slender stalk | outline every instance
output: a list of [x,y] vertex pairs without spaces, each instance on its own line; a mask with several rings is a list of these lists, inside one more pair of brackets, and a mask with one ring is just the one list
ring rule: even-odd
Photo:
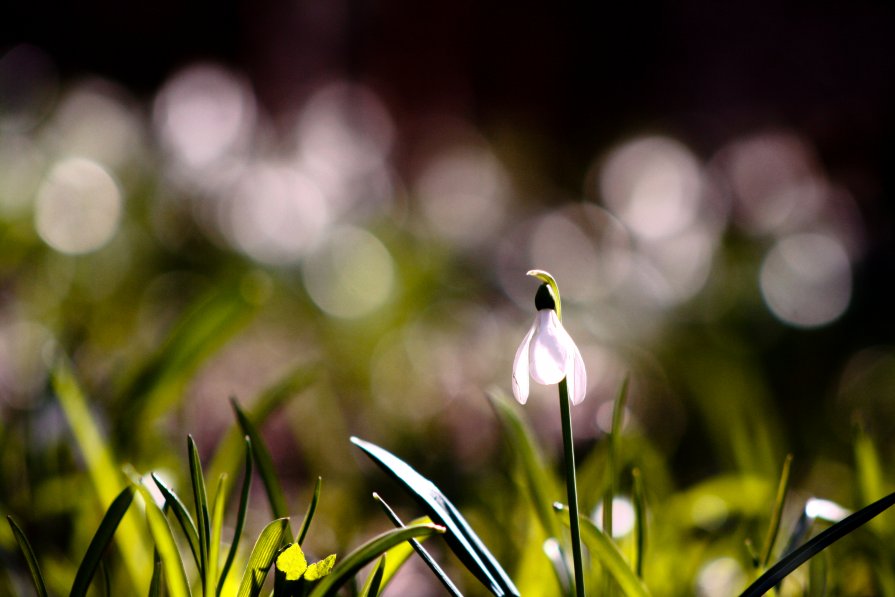
[[566,480],[570,515],[570,526],[572,545],[576,593],[577,597],[584,597],[585,595],[578,506],[576,472],[569,396],[565,377],[558,385],[561,412]]

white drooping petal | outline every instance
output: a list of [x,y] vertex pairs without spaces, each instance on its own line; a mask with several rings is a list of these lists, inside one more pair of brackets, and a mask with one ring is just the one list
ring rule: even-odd
[[518,348],[514,359],[512,381],[512,388],[514,396],[520,404],[525,404],[529,394],[530,381],[529,378],[529,351],[531,340],[535,332],[537,325],[537,321],[535,321],[525,336],[522,342]]
[[559,383],[566,375],[566,368],[569,361],[569,347],[575,345],[562,326],[554,310],[550,309],[543,309],[538,312],[535,324],[535,331],[531,341],[529,356],[530,375],[535,381],[543,385],[550,385]]
[[587,377],[584,362],[579,349],[569,337],[570,345],[572,349],[569,359],[569,365],[567,368],[567,383],[570,399],[574,405],[579,404],[585,397],[587,393]]

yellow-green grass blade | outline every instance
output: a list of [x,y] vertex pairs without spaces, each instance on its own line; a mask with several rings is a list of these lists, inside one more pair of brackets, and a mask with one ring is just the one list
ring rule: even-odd
[[387,559],[387,554],[383,554],[380,558],[372,573],[368,577],[360,594],[360,597],[378,597],[381,591],[384,587],[383,580]]
[[322,477],[318,477],[315,486],[312,497],[298,533],[295,542],[300,545],[302,544],[305,538],[317,509],[322,488]]
[[[66,358],[61,355],[56,361],[51,375],[53,388],[84,459],[89,477],[96,493],[98,503],[104,505],[114,501],[125,481],[99,428],[89,411],[87,399]],[[150,555],[146,548],[145,534],[140,531],[134,512],[120,522],[116,536],[116,542],[122,554],[125,567],[132,581],[134,591],[144,590],[149,581]]]
[[217,589],[219,594],[221,593],[225,582],[237,552],[238,547],[245,521],[251,485],[253,467],[252,465],[251,442],[247,435],[244,439],[245,443],[244,468],[242,487],[239,506],[233,535],[230,549],[221,572],[220,578]]
[[604,494],[602,523],[604,531],[607,537],[613,537],[613,500],[617,493],[619,469],[620,439],[623,422],[623,416],[628,395],[629,383],[629,377],[625,376],[617,395],[614,403],[611,429],[608,440],[608,465],[607,470],[608,480]]
[[81,597],[85,596],[92,580],[101,562],[103,556],[108,546],[111,542],[120,522],[132,503],[134,491],[132,487],[128,486],[119,494],[109,507],[90,543],[75,576],[70,594],[73,597]]
[[259,595],[269,570],[272,565],[281,546],[291,538],[291,532],[289,532],[289,522],[287,518],[280,518],[269,523],[261,532],[249,557],[237,595],[237,597],[255,597]]
[[427,537],[437,533],[444,533],[444,527],[432,524],[418,524],[391,530],[377,536],[362,545],[339,561],[330,574],[324,577],[311,592],[310,597],[323,597],[334,595],[339,589],[343,585],[356,575],[359,570],[394,547],[411,539]]
[[547,536],[557,538],[561,537],[560,528],[552,509],[552,505],[560,493],[555,478],[551,475],[530,429],[511,404],[501,392],[493,391],[488,394],[490,402],[495,410],[522,474],[525,489],[538,518]]
[[225,473],[219,479],[216,491],[215,498],[211,513],[210,541],[206,573],[205,593],[209,597],[213,597],[217,594],[219,554],[223,524],[227,478]]
[[[651,594],[646,586],[627,562],[617,545],[599,528],[586,517],[580,517],[582,533],[582,538],[592,557],[600,563],[604,569],[616,582],[627,597],[645,597]],[[558,505],[558,510],[565,525],[569,523],[569,512],[566,506]]]
[[183,531],[192,552],[197,568],[201,570],[201,560],[198,533],[195,524],[186,507],[172,489],[168,488],[160,478],[153,472],[151,477],[155,484],[162,494],[166,501],[166,505],[174,514]]
[[134,486],[141,495],[145,506],[146,518],[150,533],[162,564],[163,574],[167,584],[169,597],[190,597],[191,594],[184,566],[165,513],[158,507],[149,491],[143,484],[138,476],[132,474],[132,482]]
[[36,557],[28,539],[22,530],[10,515],[6,517],[16,540],[25,559],[35,587],[36,594],[40,597],[46,597],[48,595],[45,582]]
[[774,545],[778,534],[785,501],[789,486],[791,466],[793,458],[793,454],[788,454],[784,462],[770,519],[768,529],[762,549],[760,562],[762,567],[766,567],[769,564]]

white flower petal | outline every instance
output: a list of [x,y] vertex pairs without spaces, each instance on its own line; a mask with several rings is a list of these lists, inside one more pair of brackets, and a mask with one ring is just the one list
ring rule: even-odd
[[575,347],[573,342],[562,326],[554,310],[550,309],[538,310],[535,332],[531,342],[529,363],[531,376],[538,383],[544,385],[558,384],[566,375],[566,370],[569,354],[569,346]]
[[518,402],[522,404],[526,403],[529,393],[530,380],[529,379],[529,347],[537,326],[537,321],[535,321],[529,330],[518,348],[514,359],[512,379],[512,387],[513,393]]
[[567,385],[571,402],[576,405],[583,401],[587,393],[587,378],[585,365],[579,349],[572,341],[571,347],[573,348],[570,358],[570,365],[567,371]]

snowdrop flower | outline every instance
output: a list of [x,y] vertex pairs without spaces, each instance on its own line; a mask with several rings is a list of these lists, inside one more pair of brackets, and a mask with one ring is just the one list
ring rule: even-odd
[[[566,378],[569,398],[573,404],[578,404],[584,399],[587,390],[586,371],[580,351],[561,323],[554,294],[555,283],[550,277],[551,283],[544,283],[538,289],[535,299],[537,314],[534,322],[517,350],[513,364],[512,387],[514,396],[520,403],[525,404],[529,394],[529,377],[539,384],[546,385],[557,384]],[[543,280],[547,279],[539,273],[528,272]]]

